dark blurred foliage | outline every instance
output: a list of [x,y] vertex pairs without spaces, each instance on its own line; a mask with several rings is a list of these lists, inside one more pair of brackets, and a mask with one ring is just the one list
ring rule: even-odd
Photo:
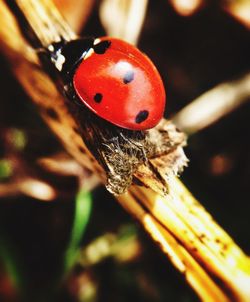
[[[74,198],[47,203],[24,197],[0,200],[0,249],[3,260],[0,270],[0,301],[16,301],[11,284],[5,272],[9,270],[8,260],[22,277],[19,285],[22,291],[24,301],[81,301],[79,291],[81,276],[88,275],[97,292],[88,301],[117,301],[121,302],[130,300],[147,302],[158,301],[199,301],[195,295],[157,247],[138,225],[134,229],[134,234],[142,247],[142,251],[139,256],[125,263],[120,263],[111,256],[86,269],[77,265],[60,288],[64,252],[69,239],[74,213]],[[188,17],[180,17],[165,0],[151,0],[139,45],[142,50],[149,55],[158,67],[166,85],[168,98],[166,116],[170,117],[197,96],[219,83],[239,77],[250,70],[250,34],[246,28],[224,12],[219,6],[219,1],[211,1],[195,15]],[[229,233],[246,252],[250,254],[249,237],[249,199],[250,153],[249,130],[250,103],[245,105],[208,128],[192,136],[186,149],[190,162],[182,177],[183,181],[214,217]],[[36,157],[52,154],[62,148],[42,120],[8,69],[5,60],[0,57],[1,67],[0,74],[1,86],[0,121],[0,158],[5,158],[8,152],[3,137],[6,129],[13,128],[23,129],[27,137],[27,144],[21,153],[32,164]],[[97,188],[93,194],[94,201],[91,219],[86,234],[82,240],[82,246],[86,246],[96,238],[111,232],[116,234],[123,225],[131,225],[135,223],[103,188]],[[104,32],[100,24],[96,7],[84,31],[84,35],[103,35]],[[55,287],[59,292],[54,295]]]

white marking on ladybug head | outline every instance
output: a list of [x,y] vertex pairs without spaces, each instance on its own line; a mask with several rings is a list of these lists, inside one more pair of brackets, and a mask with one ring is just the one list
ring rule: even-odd
[[64,55],[62,55],[61,50],[62,49],[57,49],[59,50],[55,51],[55,47],[53,45],[49,45],[48,48],[48,49],[51,53],[51,60],[55,66],[59,71],[61,71],[63,67],[64,62],[65,64],[66,59]]
[[101,42],[101,39],[100,38],[96,38],[93,43],[95,45]]
[[49,51],[53,52],[54,50],[54,46],[53,45],[49,45],[48,48]]
[[94,49],[92,48],[91,47],[85,56],[84,59],[85,60],[91,56],[94,52]]
[[55,62],[56,69],[57,68],[60,72],[62,69],[63,65],[65,62],[66,61],[65,56],[64,56],[61,54],[59,54]]

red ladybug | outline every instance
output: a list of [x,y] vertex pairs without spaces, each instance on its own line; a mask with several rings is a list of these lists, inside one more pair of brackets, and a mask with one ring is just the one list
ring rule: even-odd
[[147,56],[143,54],[135,47],[121,40],[114,38],[104,37],[99,39],[93,40],[93,45],[85,52],[73,73],[73,84],[77,97],[92,111],[102,118],[117,126],[132,130],[144,130],[152,128],[157,125],[160,120],[163,116],[165,105],[165,90],[160,76],[156,68]]

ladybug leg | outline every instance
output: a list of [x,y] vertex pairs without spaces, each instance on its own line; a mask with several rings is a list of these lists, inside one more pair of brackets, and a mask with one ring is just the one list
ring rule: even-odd
[[111,145],[112,143],[115,147],[115,152],[122,152],[122,150],[121,150],[118,137],[117,136],[112,138],[108,140],[107,141],[107,142],[101,144],[104,146],[108,148],[109,149],[111,150],[109,151],[113,151],[113,147],[111,147]]

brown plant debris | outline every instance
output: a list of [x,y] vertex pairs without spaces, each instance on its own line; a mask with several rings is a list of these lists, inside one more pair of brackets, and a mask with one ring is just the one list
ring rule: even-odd
[[95,156],[104,169],[107,175],[106,186],[109,191],[114,194],[123,194],[131,184],[135,178],[140,179],[144,185],[148,186],[145,177],[149,182],[152,177],[158,184],[158,188],[162,183],[161,193],[167,193],[167,181],[168,177],[178,175],[187,163],[187,159],[183,151],[182,147],[186,142],[184,134],[177,129],[171,121],[162,121],[156,128],[146,131],[132,131],[116,127],[91,114],[86,119],[86,112],[84,112],[84,118],[78,118],[81,123],[82,136],[85,143]]

